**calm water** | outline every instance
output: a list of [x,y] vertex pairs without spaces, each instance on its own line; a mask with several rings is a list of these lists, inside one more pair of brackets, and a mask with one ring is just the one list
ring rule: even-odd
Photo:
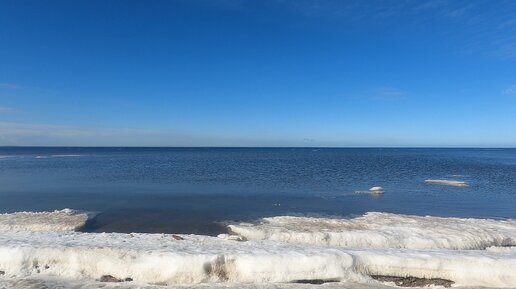
[[[29,148],[0,147],[0,212],[27,210],[52,210],[66,207],[100,213],[88,224],[87,231],[145,232],[170,232],[216,234],[223,229],[217,222],[228,220],[251,220],[266,216],[293,214],[314,214],[346,216],[372,211],[378,211],[424,215],[506,218],[516,218],[516,149],[375,149],[243,148]],[[467,181],[471,186],[463,188],[424,184],[424,179],[450,179]],[[353,193],[366,190],[373,186],[383,186],[385,195],[375,196]]]

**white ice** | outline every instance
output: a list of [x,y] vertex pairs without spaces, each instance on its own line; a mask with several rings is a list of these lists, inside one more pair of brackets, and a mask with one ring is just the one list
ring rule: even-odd
[[184,240],[175,240],[171,235],[153,234],[117,234],[45,232],[16,232],[1,234],[0,239],[0,270],[5,272],[5,277],[16,278],[33,275],[96,279],[106,274],[121,279],[129,277],[139,283],[182,284],[223,282],[236,283],[272,283],[319,279],[349,282],[374,283],[367,275],[413,276],[423,278],[441,278],[455,281],[457,285],[508,287],[516,285],[516,252],[496,252],[485,250],[441,250],[373,249],[353,249],[349,248],[291,244],[272,241],[256,241],[240,242],[205,236],[183,235]]
[[292,243],[305,243],[321,245],[342,246],[360,248],[398,248],[421,249],[484,249],[491,246],[516,245],[516,220],[502,220],[451,218],[416,216],[373,212],[360,217],[350,219],[320,218],[285,216],[266,218],[262,219],[258,224],[245,223],[228,225],[232,232],[249,240],[273,240]]
[[354,194],[367,194],[376,195],[380,195],[384,193],[384,189],[382,187],[378,186],[373,186],[375,187],[371,187],[369,190],[365,191],[355,191]]
[[382,194],[384,193],[384,189],[383,188],[379,186],[377,186],[370,188],[369,191],[370,192],[374,194]]
[[360,279],[360,276],[351,277],[354,273],[348,269],[353,266],[352,256],[343,251],[311,246],[301,246],[268,241],[246,242],[228,241],[213,237],[190,235],[183,235],[184,240],[176,240],[170,235],[155,234],[79,233],[47,232],[15,232],[0,234],[0,270],[5,272],[6,276],[18,277],[37,274],[69,277],[98,279],[103,275],[109,275],[123,279],[129,277],[137,282],[173,284],[180,283],[223,282],[287,282],[300,279],[327,279],[342,278],[351,280]]
[[431,184],[444,185],[458,187],[467,187],[468,185],[467,183],[463,181],[451,180],[444,180],[432,179],[428,179],[424,181],[426,182],[424,183]]
[[[318,223],[321,230],[330,228],[341,233],[345,230],[354,231],[363,231],[352,247],[335,246],[324,242],[309,244],[267,240],[238,241],[200,235],[181,235],[184,240],[177,240],[170,234],[82,233],[63,230],[65,226],[56,221],[61,220],[68,224],[68,218],[56,218],[54,231],[47,223],[47,232],[32,224],[40,220],[47,220],[49,215],[75,216],[80,214],[69,210],[50,213],[15,213],[32,216],[23,218],[32,225],[22,230],[5,230],[0,233],[0,285],[5,284],[12,286],[39,284],[37,280],[46,280],[41,288],[52,283],[52,278],[66,278],[92,286],[75,288],[97,288],[99,278],[104,275],[110,275],[118,279],[131,278],[132,282],[122,282],[130,288],[140,288],[135,286],[190,284],[215,284],[237,288],[238,284],[262,284],[266,288],[283,288],[281,284],[302,280],[329,280],[342,282],[336,288],[361,288],[347,286],[351,284],[361,284],[362,288],[382,288],[369,275],[411,276],[422,278],[440,278],[454,281],[456,286],[516,287],[516,250],[504,247],[488,247],[487,242],[499,246],[514,242],[515,221],[463,219],[409,216],[390,214],[372,213],[350,220],[280,217],[268,219],[288,220],[289,229],[299,233],[302,228],[306,227],[305,237],[312,241],[311,235],[317,234],[315,229]],[[488,242],[468,239],[478,235],[506,241]],[[485,250],[463,250],[449,244],[469,244],[467,249],[478,247],[489,248]],[[447,233],[453,236],[441,241],[434,236],[442,228],[441,238]],[[424,233],[431,239],[428,244],[423,242]],[[285,288],[303,288],[298,283],[293,287],[287,284]],[[388,241],[398,233],[402,234],[395,241]],[[282,232],[292,233],[283,225]],[[3,215],[0,223],[10,219]],[[392,232],[388,231],[388,224],[393,225]],[[191,288],[201,288],[205,285],[195,285]],[[441,224],[439,228],[425,228]],[[372,246],[376,241],[383,246]],[[411,241],[419,245],[411,247]],[[248,225],[243,227],[252,228],[257,226]],[[329,284],[322,287],[334,288]],[[255,288],[250,285],[243,288]]]
[[23,212],[0,214],[0,232],[5,231],[46,231],[50,230],[55,231],[73,231],[83,226],[89,218],[88,214],[69,209],[64,209],[62,210],[58,210],[51,212]]

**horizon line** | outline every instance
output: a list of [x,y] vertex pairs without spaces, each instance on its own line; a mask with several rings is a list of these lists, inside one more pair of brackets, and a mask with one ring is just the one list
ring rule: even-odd
[[124,146],[81,146],[73,145],[69,146],[65,145],[50,145],[52,146],[44,145],[0,145],[0,148],[240,148],[244,149],[249,148],[261,148],[268,149],[266,148],[276,149],[280,148],[289,149],[297,148],[298,149],[516,149],[516,146],[512,147],[495,147],[483,146],[479,147],[475,146],[130,146],[132,145]]

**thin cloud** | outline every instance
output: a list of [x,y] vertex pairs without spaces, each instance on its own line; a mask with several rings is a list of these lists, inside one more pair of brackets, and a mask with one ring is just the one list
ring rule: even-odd
[[1,107],[0,105],[0,113],[6,113],[13,112],[14,110],[13,108],[9,107]]
[[11,138],[21,138],[29,136],[39,136],[63,138],[76,137],[80,138],[85,137],[103,137],[118,136],[126,134],[134,134],[143,135],[152,133],[152,131],[140,129],[120,128],[106,128],[92,127],[70,126],[59,125],[39,124],[29,123],[7,122],[0,122],[0,139],[8,137]]
[[392,97],[402,96],[406,94],[405,92],[399,89],[391,87],[383,87],[378,90],[379,95],[383,96]]
[[461,39],[460,43],[449,48],[454,52],[461,54],[465,53],[489,55],[497,58],[508,59],[516,58],[516,24],[514,16],[516,8],[512,1],[498,1],[494,10],[491,1],[450,1],[442,0],[420,1],[344,1],[330,0],[326,1],[310,0],[299,1],[289,0],[276,0],[276,2],[309,17],[316,17],[357,24],[363,22],[370,25],[378,20],[382,28],[402,17],[407,25],[399,29],[395,34],[404,34],[407,26],[411,29],[427,29],[430,22],[439,24],[435,27],[446,27],[445,30],[440,31],[440,35],[445,35],[450,38]]
[[437,1],[427,1],[420,3],[417,4],[414,8],[414,10],[421,10],[436,9],[446,7],[447,3],[444,1],[439,0]]
[[51,93],[53,94],[57,93],[56,91],[49,89],[37,87],[22,85],[6,82],[1,82],[0,85],[0,89],[20,90],[22,90],[26,92],[47,93]]
[[[299,138],[294,140],[284,136],[273,136],[269,138],[261,138],[254,135],[227,135],[223,136],[219,134],[194,134],[168,130],[153,130],[133,128],[115,128],[57,125],[46,124],[11,122],[0,122],[0,146],[12,145],[17,146],[170,146],[185,147],[208,146],[220,147],[237,146],[247,146],[251,147],[262,146],[282,146],[287,147],[302,146],[342,146],[342,141],[310,138]],[[382,138],[370,137],[364,137],[361,133],[359,137],[347,133],[344,143],[348,146],[372,146],[378,143],[385,143]],[[352,141],[352,139],[360,139],[360,141]]]
[[509,95],[516,95],[516,84],[513,85],[508,87],[502,91],[502,94]]
[[9,83],[0,83],[0,88],[16,89],[20,89],[22,87],[20,86],[15,84]]
[[4,145],[55,146],[195,146],[201,144],[210,144],[216,146],[225,146],[230,145],[235,141],[230,139],[224,138],[217,136],[200,136],[168,130],[157,130],[133,128],[120,128],[98,127],[76,126],[28,123],[12,122],[0,122],[0,146]]

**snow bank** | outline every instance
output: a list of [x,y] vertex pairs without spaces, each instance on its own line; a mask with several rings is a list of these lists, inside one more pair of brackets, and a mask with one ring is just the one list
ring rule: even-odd
[[516,285],[516,252],[496,252],[485,250],[417,250],[395,249],[352,249],[348,248],[290,244],[272,241],[257,241],[241,242],[224,240],[214,237],[190,235],[181,235],[185,240],[175,240],[172,235],[160,234],[140,234],[52,232],[13,232],[0,235],[0,270],[5,272],[6,278],[20,278],[26,276],[59,276],[68,278],[97,280],[105,274],[120,279],[131,278],[137,283],[151,284],[234,283],[263,283],[294,282],[298,280],[328,280],[349,282],[372,283],[368,275],[412,276],[422,278],[440,278],[455,281],[456,285],[508,287]]
[[[0,215],[2,230],[0,234],[0,286],[24,288],[51,288],[60,280],[74,280],[74,288],[98,288],[99,280],[107,275],[123,280],[130,277],[131,282],[123,282],[121,288],[140,288],[155,285],[194,284],[193,289],[214,284],[230,288],[242,288],[242,284],[261,284],[260,288],[298,288],[306,285],[296,284],[292,287],[286,283],[314,280],[341,282],[336,288],[341,288],[342,284],[364,284],[362,286],[383,287],[369,276],[375,275],[426,278],[439,278],[453,281],[455,286],[515,287],[516,281],[516,249],[506,246],[515,244],[516,221],[465,219],[409,216],[383,213],[372,213],[350,220],[317,218],[285,217],[266,218],[260,225],[245,224],[232,226],[233,231],[248,232],[247,238],[272,239],[244,241],[222,234],[220,238],[207,236],[158,234],[84,233],[71,231],[86,221],[88,215],[69,210],[42,213],[30,213],[26,212]],[[334,285],[324,284],[329,288]]]
[[385,213],[368,213],[363,216],[351,219],[316,218],[284,216],[279,217],[265,218],[258,224],[251,224],[245,223],[229,225],[230,230],[248,240],[273,240],[294,243],[300,243],[361,248],[395,248],[428,249],[436,248],[451,249],[484,249],[491,246],[499,246],[516,245],[516,220],[498,220],[451,218],[413,216]]
[[57,210],[52,212],[23,212],[0,214],[0,232],[5,231],[71,231],[77,230],[85,224],[89,217],[87,213],[82,213],[69,209],[65,209],[61,210]]
[[417,250],[395,249],[371,249],[367,250],[353,249],[345,250],[354,257],[356,270],[365,275],[408,276],[423,278],[437,278],[451,280],[460,286],[481,286],[502,288],[504,287],[516,287],[516,252],[508,253],[498,253],[481,250]]
[[6,276],[24,276],[37,274],[61,276],[73,278],[83,278],[98,279],[105,274],[121,279],[129,277],[138,282],[171,284],[172,283],[233,282],[287,282],[303,279],[361,279],[348,269],[354,264],[352,256],[343,251],[309,246],[301,246],[271,242],[246,242],[226,241],[215,237],[183,235],[184,240],[175,240],[172,235],[150,234],[118,234],[42,232],[15,232],[0,235],[0,270],[5,272]]
[[428,179],[424,181],[426,182],[424,183],[430,184],[434,184],[451,186],[460,187],[467,187],[468,185],[467,183],[463,181],[449,180],[448,180]]

